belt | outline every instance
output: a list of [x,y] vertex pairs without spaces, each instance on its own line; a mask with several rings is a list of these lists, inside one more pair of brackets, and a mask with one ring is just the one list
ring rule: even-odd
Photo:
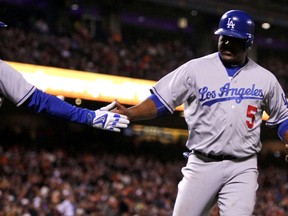
[[218,155],[208,154],[195,150],[191,151],[196,155],[202,156],[216,161],[231,160],[238,159],[240,158],[234,157],[236,156],[226,155]]

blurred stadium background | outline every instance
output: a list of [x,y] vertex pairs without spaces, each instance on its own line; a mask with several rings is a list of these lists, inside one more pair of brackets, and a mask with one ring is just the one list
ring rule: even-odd
[[[0,31],[0,58],[9,61],[93,73],[155,81],[189,59],[216,51],[217,38],[212,34],[217,27],[220,16],[229,9],[244,9],[256,19],[255,45],[251,51],[251,57],[276,75],[280,81],[286,93],[288,93],[288,35],[288,2],[284,0],[241,1],[179,0],[100,0],[96,1],[66,0],[0,0],[0,20],[7,23],[9,27]],[[60,121],[43,115],[38,116],[27,110],[15,108],[7,99],[0,109],[1,122],[0,127],[1,138],[0,153],[0,215],[48,216],[53,215],[136,216],[164,216],[171,215],[179,181],[181,177],[181,169],[186,163],[182,155],[187,135],[185,122],[180,109],[171,116],[164,116],[156,120],[133,123],[130,127],[119,134],[97,130],[80,125]],[[275,129],[268,129],[263,121],[262,133],[263,149],[259,157],[259,186],[254,216],[280,216],[288,215],[288,170],[284,159],[285,151]],[[84,99],[80,97],[63,97],[70,103],[92,109],[105,105],[110,101]],[[218,216],[217,205],[210,216]]]

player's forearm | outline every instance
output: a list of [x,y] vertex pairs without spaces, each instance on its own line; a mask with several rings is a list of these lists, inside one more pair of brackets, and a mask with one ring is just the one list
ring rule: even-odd
[[286,150],[286,154],[285,159],[288,164],[288,144],[285,145]]
[[287,145],[288,143],[288,130],[286,130],[285,134],[284,132],[283,140]]
[[139,104],[128,108],[128,115],[127,115],[130,121],[145,120],[147,120],[152,119],[157,117],[157,109],[154,103],[151,99],[147,99],[145,100]]
[[286,162],[288,162],[288,130],[286,130],[283,136],[283,140],[286,144],[285,143],[286,153],[287,153],[285,157]]
[[284,133],[283,140],[286,144],[285,143],[286,153],[285,160],[288,164],[288,130]]
[[287,153],[285,157],[286,162],[288,162],[288,120],[285,120],[285,121],[281,123],[278,127],[278,135],[285,144],[286,152]]

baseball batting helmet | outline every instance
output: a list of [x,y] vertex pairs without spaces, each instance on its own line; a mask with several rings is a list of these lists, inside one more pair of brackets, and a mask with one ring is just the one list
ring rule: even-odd
[[7,26],[5,23],[1,22],[0,23],[0,28],[4,27],[8,27]]
[[218,29],[215,32],[216,35],[221,35],[239,38],[247,40],[246,45],[248,47],[252,46],[254,39],[254,32],[255,24],[251,16],[246,13],[246,12],[239,10],[231,10],[223,14],[223,15],[220,20]]

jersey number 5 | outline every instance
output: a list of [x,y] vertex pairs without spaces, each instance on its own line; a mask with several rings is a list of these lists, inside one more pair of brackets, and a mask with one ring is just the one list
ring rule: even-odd
[[255,119],[255,115],[257,111],[257,107],[251,106],[253,105],[248,105],[247,112],[246,116],[248,116],[246,117],[250,119],[248,120],[246,120],[246,124],[248,127],[248,128],[252,129],[254,125]]

